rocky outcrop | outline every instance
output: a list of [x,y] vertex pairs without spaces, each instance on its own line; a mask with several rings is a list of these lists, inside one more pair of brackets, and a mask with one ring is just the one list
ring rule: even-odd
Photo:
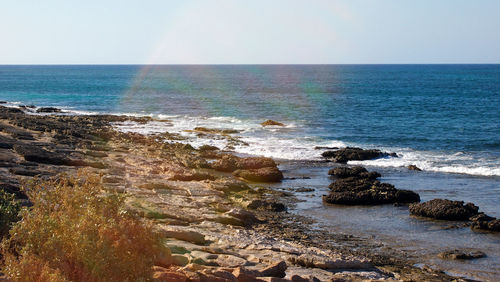
[[409,170],[418,171],[422,171],[422,169],[421,169],[415,165],[410,165],[407,167]]
[[347,147],[338,150],[332,151],[326,151],[322,153],[323,157],[335,162],[340,163],[346,163],[352,160],[370,160],[389,156],[393,157],[397,157],[397,154],[391,153],[383,152],[377,149],[365,149],[354,147]]
[[408,203],[419,202],[420,198],[418,194],[412,191],[396,189],[393,185],[386,183],[382,183],[376,179],[381,175],[376,172],[368,172],[365,168],[358,166],[353,167],[338,167],[330,170],[329,174],[337,177],[338,179],[329,185],[330,191],[328,195],[323,196],[323,201],[333,204],[352,205],[373,205],[395,203]]
[[62,112],[62,110],[58,108],[52,107],[42,107],[36,110],[37,113],[58,113]]
[[283,123],[272,120],[267,120],[261,123],[262,126],[283,126],[281,127],[286,126]]
[[479,213],[479,214],[470,218],[471,222],[472,221],[471,225],[471,229],[476,230],[478,230],[500,232],[500,219],[497,219],[493,217],[491,217],[483,213]]
[[255,182],[279,182],[283,179],[283,175],[281,171],[276,167],[265,167],[263,168],[257,169],[237,170],[233,172],[234,176],[243,178],[243,179]]
[[245,170],[252,169],[258,169],[268,167],[277,167],[277,165],[273,159],[264,157],[250,157],[242,158],[227,154],[211,164],[211,168],[219,171],[230,172],[241,169]]
[[439,253],[438,256],[439,257],[443,259],[456,260],[469,260],[473,259],[482,258],[486,256],[486,254],[480,251],[459,250],[450,250],[452,251],[447,251]]
[[464,204],[464,201],[455,201],[444,199],[435,199],[422,203],[413,204],[409,206],[410,214],[418,216],[427,217],[436,219],[449,220],[469,220],[469,218],[478,214],[478,207],[471,203]]
[[365,179],[375,179],[381,177],[380,173],[376,172],[369,172],[363,167],[359,166],[355,166],[353,167],[339,167],[333,168],[329,170],[328,174],[334,176],[338,178],[347,178],[351,177]]

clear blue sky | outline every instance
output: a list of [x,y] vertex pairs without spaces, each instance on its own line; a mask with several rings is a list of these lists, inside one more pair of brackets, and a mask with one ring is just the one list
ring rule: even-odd
[[347,0],[343,1],[325,0],[231,0],[194,1],[188,0],[87,0],[83,1],[59,0],[17,0],[0,2],[0,64],[110,64],[229,63],[456,63],[500,63],[500,0],[380,0],[376,1]]

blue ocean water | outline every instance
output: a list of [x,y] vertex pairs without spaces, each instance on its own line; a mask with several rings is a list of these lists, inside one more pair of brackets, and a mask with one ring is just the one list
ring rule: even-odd
[[[254,146],[250,149],[240,148],[242,152],[250,151],[278,158],[293,159],[309,159],[318,157],[320,152],[311,150],[316,145],[353,145],[367,147],[379,147],[400,153],[404,157],[397,160],[380,160],[373,165],[399,167],[414,163],[426,170],[479,175],[500,175],[500,65],[207,65],[139,66],[135,65],[103,66],[83,66],[0,66],[0,99],[44,106],[57,106],[73,110],[101,113],[127,113],[194,118],[217,118],[215,122],[229,121],[258,125],[258,122],[270,118],[291,125],[285,132],[277,132],[269,139],[270,131],[263,132],[257,127],[244,127],[250,142]],[[198,124],[192,120],[189,125]]]

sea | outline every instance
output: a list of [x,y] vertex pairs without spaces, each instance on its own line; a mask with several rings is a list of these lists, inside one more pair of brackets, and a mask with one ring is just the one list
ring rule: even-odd
[[[30,105],[60,107],[70,114],[123,114],[154,117],[159,120],[143,124],[128,122],[114,124],[119,130],[151,134],[166,132],[182,134],[187,140],[182,140],[196,147],[207,144],[229,149],[227,140],[200,137],[189,131],[196,127],[235,129],[242,142],[230,148],[239,154],[268,156],[277,159],[286,176],[305,176],[311,179],[291,177],[273,187],[289,191],[303,187],[313,188],[315,192],[295,194],[302,201],[290,211],[313,218],[317,227],[328,232],[345,233],[380,242],[381,248],[393,248],[416,258],[418,265],[443,269],[451,274],[483,280],[500,280],[500,235],[474,232],[467,228],[450,228],[450,222],[425,220],[409,216],[407,207],[381,206],[373,207],[324,205],[320,197],[328,192],[328,184],[332,181],[326,173],[332,164],[321,161],[322,148],[352,146],[396,152],[399,157],[389,157],[375,160],[350,162],[382,173],[382,181],[392,183],[398,188],[417,191],[424,202],[437,197],[474,203],[491,216],[500,217],[500,65],[487,65],[6,65],[0,66],[0,100],[7,101],[6,106]],[[436,258],[437,253],[455,248],[481,250],[487,254],[486,258],[470,261],[446,261]],[[286,125],[265,127],[259,124],[269,118]],[[416,165],[422,172],[407,170],[407,165]]]

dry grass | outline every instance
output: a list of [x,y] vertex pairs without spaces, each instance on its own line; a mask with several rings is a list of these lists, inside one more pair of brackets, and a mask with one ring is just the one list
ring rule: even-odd
[[123,197],[116,194],[104,195],[100,181],[100,177],[81,170],[77,177],[61,176],[57,180],[45,181],[35,181],[28,186],[27,193],[34,206],[22,212],[22,220],[13,226],[10,232],[11,237],[3,242],[3,254],[4,258],[3,271],[10,279],[21,281],[142,281],[150,279],[153,264],[169,253],[161,243],[159,236],[153,232],[151,226],[136,218],[123,209]]

